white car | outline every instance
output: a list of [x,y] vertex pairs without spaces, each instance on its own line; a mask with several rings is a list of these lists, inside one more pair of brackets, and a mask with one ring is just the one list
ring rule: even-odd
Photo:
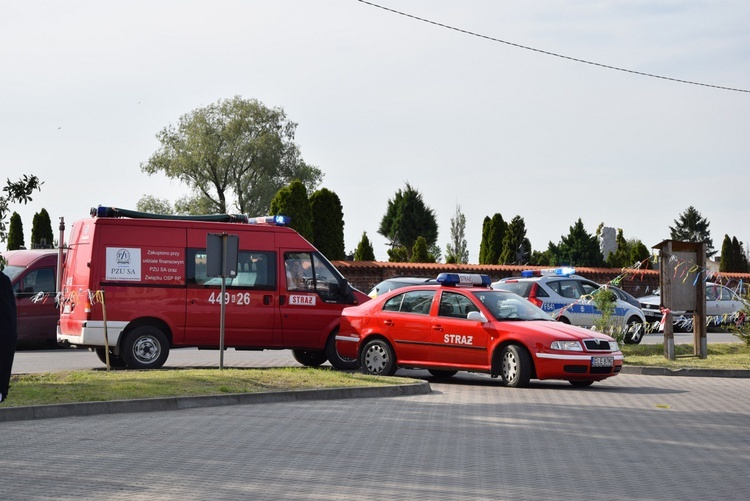
[[[555,319],[568,324],[590,328],[601,318],[601,312],[595,305],[591,295],[604,286],[577,275],[573,268],[564,267],[544,270],[528,270],[523,272],[521,277],[506,278],[492,284],[492,288],[511,291],[525,298],[546,312]],[[629,327],[624,340],[626,344],[638,344],[646,330],[642,329],[647,320],[640,308],[621,299],[618,294],[613,315],[621,327]]]
[[[706,282],[706,306],[707,326],[733,325],[743,321],[745,316],[743,309],[747,309],[750,305],[731,289],[720,284]],[[660,305],[660,295],[658,289],[655,294],[638,298],[647,321],[652,322],[660,322],[663,316]],[[680,331],[692,331],[693,314],[687,314],[683,311],[672,311],[674,328]]]

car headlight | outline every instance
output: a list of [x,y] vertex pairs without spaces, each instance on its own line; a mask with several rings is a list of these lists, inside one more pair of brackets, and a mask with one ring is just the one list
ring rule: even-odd
[[610,343],[609,341],[610,351],[619,351],[619,346],[617,342],[615,341],[611,341]]
[[571,351],[583,351],[581,344],[577,341],[553,341],[550,346],[552,350]]

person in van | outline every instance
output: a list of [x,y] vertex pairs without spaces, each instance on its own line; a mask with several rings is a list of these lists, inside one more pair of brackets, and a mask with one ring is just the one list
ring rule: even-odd
[[300,261],[297,259],[286,260],[287,286],[288,290],[304,290],[304,276],[302,267]]

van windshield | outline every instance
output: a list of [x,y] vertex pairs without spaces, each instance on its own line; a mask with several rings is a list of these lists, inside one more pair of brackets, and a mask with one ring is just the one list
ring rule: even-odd
[[16,266],[8,265],[1,271],[9,277],[12,283],[25,269],[25,267]]

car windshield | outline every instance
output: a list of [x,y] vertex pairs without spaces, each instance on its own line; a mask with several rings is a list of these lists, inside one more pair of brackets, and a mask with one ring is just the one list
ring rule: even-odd
[[516,321],[533,320],[544,320],[555,321],[548,314],[525,299],[511,292],[495,290],[473,292],[476,297],[491,313],[495,319],[501,321],[512,320]]
[[514,281],[516,282],[502,282],[494,284],[493,287],[494,289],[505,290],[510,291],[523,297],[528,297],[531,287],[535,283],[530,281],[522,282]]
[[26,269],[24,267],[8,265],[1,271],[4,273],[10,278],[11,282]]

